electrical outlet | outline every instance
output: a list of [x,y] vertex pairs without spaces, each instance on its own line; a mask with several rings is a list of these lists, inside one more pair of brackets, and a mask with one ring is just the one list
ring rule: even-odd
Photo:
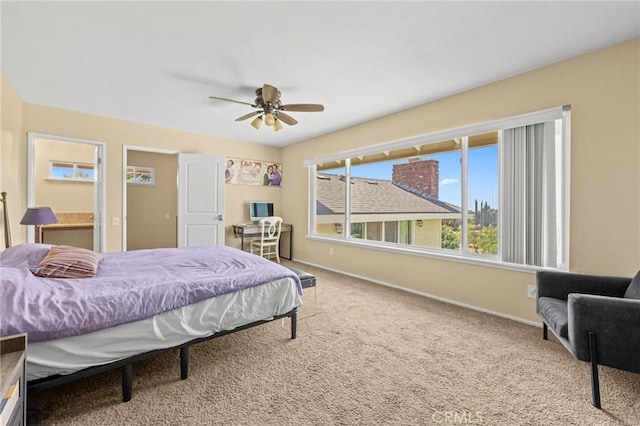
[[333,256],[334,254],[334,249],[335,248],[331,247],[329,249],[329,255]]
[[528,285],[527,292],[527,297],[532,299],[536,299],[537,297],[537,287],[534,285]]

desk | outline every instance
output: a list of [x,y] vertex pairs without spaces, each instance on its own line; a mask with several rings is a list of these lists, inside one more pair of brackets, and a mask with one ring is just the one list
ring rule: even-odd
[[[51,231],[58,231],[81,230],[93,230],[94,224],[92,223],[53,223],[55,224],[43,225],[42,228],[42,243],[44,243],[45,237],[45,233]],[[35,237],[36,243],[40,242],[38,233],[36,227]]]
[[66,245],[84,248],[91,250],[94,248],[93,233],[94,223],[57,223],[42,226],[42,241],[39,241],[39,236],[36,228],[36,237],[34,241],[54,245]]
[[[248,238],[249,240],[259,238],[261,235],[261,225],[254,223],[250,223],[248,224],[244,224],[232,225],[234,234],[241,239],[241,249],[245,250],[244,246],[245,238]],[[289,255],[288,257],[280,255],[286,259],[292,260],[292,238],[293,228],[291,224],[282,223],[281,228],[281,239],[283,234],[289,234]]]

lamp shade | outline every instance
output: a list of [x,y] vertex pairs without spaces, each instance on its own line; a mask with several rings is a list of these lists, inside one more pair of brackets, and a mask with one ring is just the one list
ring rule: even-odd
[[260,115],[259,117],[257,117],[251,122],[251,126],[255,128],[257,130],[259,129],[262,123],[262,119]]
[[266,113],[264,117],[264,121],[267,126],[273,126],[275,122],[275,118],[272,113],[268,112],[270,113]]
[[47,207],[33,207],[27,209],[25,213],[20,222],[20,224],[27,225],[42,225],[46,224],[57,223],[58,221],[56,217],[51,208]]

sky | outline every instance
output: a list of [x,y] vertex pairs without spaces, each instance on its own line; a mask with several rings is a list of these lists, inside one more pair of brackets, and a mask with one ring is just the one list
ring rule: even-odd
[[[469,208],[474,208],[474,200],[487,201],[491,207],[498,208],[498,150],[496,145],[468,149],[468,198]],[[460,162],[461,158],[460,151],[444,153],[419,157],[423,160],[431,159],[439,161],[439,199],[453,204],[457,206],[461,206],[461,171]],[[406,159],[397,159],[389,161],[353,166],[350,171],[353,177],[391,180],[393,164],[406,162]],[[344,173],[344,169],[339,170],[327,170],[328,173]]]

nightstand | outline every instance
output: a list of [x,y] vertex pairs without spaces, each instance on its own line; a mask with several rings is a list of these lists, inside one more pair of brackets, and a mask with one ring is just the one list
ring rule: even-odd
[[26,353],[27,337],[25,333],[20,335],[8,336],[0,338],[0,395],[3,399],[1,403],[2,409],[0,412],[0,426],[22,426],[26,425],[26,383],[25,379],[26,363]]

